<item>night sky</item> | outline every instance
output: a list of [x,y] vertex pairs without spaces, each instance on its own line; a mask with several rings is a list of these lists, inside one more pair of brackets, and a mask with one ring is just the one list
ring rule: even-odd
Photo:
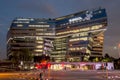
[[119,56],[120,49],[118,49],[118,45],[120,42],[120,0],[0,0],[0,59],[6,59],[6,37],[8,29],[9,28],[11,23],[13,19],[17,17],[32,18],[54,18],[63,16],[77,12],[88,9],[92,9],[99,8],[99,7],[106,8],[108,20],[107,32],[106,30],[105,34],[104,51],[104,53],[109,53],[109,55],[114,57],[116,58],[120,57]]

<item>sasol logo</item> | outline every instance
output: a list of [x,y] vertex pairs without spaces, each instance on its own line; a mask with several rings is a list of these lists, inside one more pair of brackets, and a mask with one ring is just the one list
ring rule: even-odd
[[83,19],[87,20],[91,20],[91,19],[93,16],[93,12],[92,11],[88,12],[90,11],[86,11],[86,17]]
[[91,10],[90,12],[88,11],[87,10],[84,18],[80,17],[78,17],[70,19],[69,20],[70,23],[73,22],[79,21],[80,22],[88,20],[92,20],[91,19],[93,16],[93,12]]
[[80,21],[80,22],[84,19],[81,17],[76,17],[78,18],[69,19],[69,23],[70,22]]

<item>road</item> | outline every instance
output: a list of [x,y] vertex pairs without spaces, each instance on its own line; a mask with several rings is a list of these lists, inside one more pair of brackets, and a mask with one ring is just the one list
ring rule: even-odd
[[[49,71],[45,71],[44,75],[47,80],[49,77],[49,80],[120,80],[120,71],[114,70],[116,71],[101,71],[103,70],[99,71],[84,71],[72,70],[72,71],[70,70],[66,71],[68,70],[59,71],[55,71],[47,70]],[[0,73],[0,80],[36,80],[40,77],[39,76],[40,71],[30,71],[24,72],[24,71],[22,72],[17,72],[7,73],[9,72],[5,73]]]
[[50,78],[54,80],[120,80],[120,71],[107,71],[103,70],[105,71],[51,71],[50,77],[48,76]]
[[0,80],[36,80],[40,77],[39,76],[40,71],[22,71],[18,72],[1,72],[0,75]]

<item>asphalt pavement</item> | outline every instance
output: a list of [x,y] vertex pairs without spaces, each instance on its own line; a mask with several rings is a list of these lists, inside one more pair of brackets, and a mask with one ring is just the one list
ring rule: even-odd
[[29,71],[13,72],[4,72],[0,73],[0,80],[39,80],[41,71],[43,73],[43,77],[44,79],[53,80],[120,80],[120,71],[118,70],[107,71],[105,70],[101,70],[95,71],[97,70],[92,71],[91,69],[91,71],[87,71],[73,70],[63,70],[59,71],[47,70],[43,71],[39,70],[32,70],[34,71]]

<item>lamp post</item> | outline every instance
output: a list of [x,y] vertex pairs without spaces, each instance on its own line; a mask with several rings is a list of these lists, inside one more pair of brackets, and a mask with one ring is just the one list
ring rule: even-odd
[[120,57],[120,43],[117,43],[117,46],[116,46],[112,49],[117,50],[119,59]]
[[120,42],[118,45],[118,49],[119,59],[120,57]]

